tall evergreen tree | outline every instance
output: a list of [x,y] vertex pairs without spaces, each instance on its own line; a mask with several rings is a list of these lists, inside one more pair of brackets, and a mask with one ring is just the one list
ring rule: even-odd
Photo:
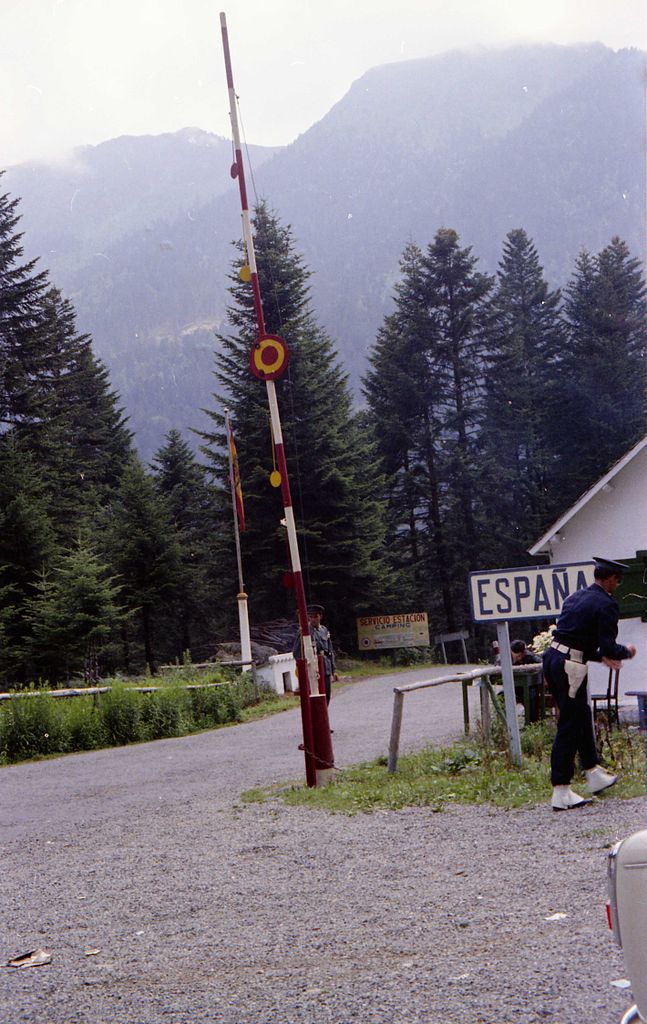
[[103,506],[118,483],[132,449],[131,438],[115,393],[110,390],[107,370],[93,354],[89,336],[76,334],[74,307],[55,289],[49,289],[41,301],[41,330],[49,358],[41,379],[40,420],[21,429],[49,484],[52,498],[52,513],[63,546],[68,546],[74,538],[82,521]]
[[18,227],[17,201],[0,195],[0,470],[5,469],[0,487],[0,521],[5,526],[0,555],[0,620],[4,625],[7,649],[1,660],[18,682],[27,672],[25,658],[33,624],[27,615],[28,599],[37,574],[45,572],[78,535],[79,528],[107,505],[131,451],[131,439],[114,393],[110,391],[107,372],[92,352],[90,338],[76,333],[74,310],[49,283],[46,272],[36,272],[36,261],[22,263],[23,251]]
[[493,281],[478,271],[470,249],[462,249],[455,231],[441,228],[424,253],[414,244],[406,247],[401,263],[402,278],[396,287],[396,311],[385,320],[370,358],[371,369],[366,379],[366,391],[389,481],[390,536],[403,557],[401,567],[409,566],[410,583],[419,600],[424,600],[435,625],[452,629],[461,624],[465,614],[465,573],[478,563],[482,537],[477,524],[480,469],[477,456],[477,441],[483,406],[482,385],[484,332],[487,299]]
[[36,272],[36,259],[24,264],[20,262],[23,255],[22,236],[15,231],[19,221],[17,211],[18,200],[3,194],[0,198],[0,422],[4,429],[40,420],[42,399],[40,389],[45,363],[43,351],[41,303],[48,284],[46,272]]
[[213,488],[207,484],[205,467],[197,462],[188,444],[177,430],[170,430],[165,445],[158,450],[152,463],[157,487],[170,513],[178,549],[178,564],[170,594],[168,612],[166,616],[166,636],[175,643],[175,656],[180,657],[188,650],[194,659],[198,651],[213,654],[215,625],[218,620],[216,579],[219,573],[218,554],[218,535],[223,525],[216,520]]
[[158,659],[155,644],[155,626],[165,613],[176,581],[179,563],[179,553],[170,513],[166,503],[159,494],[152,478],[146,474],[138,458],[132,456],[124,471],[119,487],[105,516],[106,528],[103,535],[104,557],[116,575],[120,586],[123,604],[132,614],[133,628],[124,634],[124,661],[131,664],[130,643],[132,630],[143,646],[144,662],[152,674],[156,672]]
[[[341,369],[332,342],[316,322],[311,309],[308,282],[310,274],[296,253],[290,229],[281,226],[265,204],[258,206],[254,219],[255,247],[267,331],[284,337],[291,353],[287,375],[276,383],[294,507],[300,536],[306,595],[327,605],[327,619],[340,643],[353,642],[353,617],[384,607],[390,584],[383,548],[384,524],[379,495],[381,488],[375,453],[359,419],[353,416],[347,376]],[[224,396],[218,402],[229,407],[235,427],[246,512],[246,530],[241,539],[252,614],[257,621],[294,613],[293,599],[280,581],[289,565],[280,491],[269,486],[273,452],[265,386],[249,372],[249,352],[257,333],[251,290],[234,272],[231,279],[233,303],[227,316],[235,334],[219,337],[216,377]],[[228,493],[228,473],[221,413],[211,413],[219,429],[205,441],[224,492]]]
[[491,302],[487,334],[486,415],[483,429],[482,452],[490,477],[487,487],[492,543],[492,564],[523,564],[528,547],[558,510],[555,483],[556,452],[551,438],[558,383],[559,363],[565,340],[560,313],[561,292],[548,289],[534,244],[522,228],[509,232],[505,241],[494,295]]
[[477,529],[475,517],[476,491],[475,485],[479,476],[476,441],[482,416],[482,387],[486,302],[493,284],[492,278],[476,270],[477,258],[472,255],[470,246],[461,250],[457,233],[450,229],[440,229],[428,249],[423,265],[427,308],[432,322],[433,336],[433,351],[439,380],[444,453],[451,481],[452,512],[461,526],[460,541],[454,544],[455,558],[460,558],[465,568],[474,568],[477,556]]
[[42,571],[35,585],[35,595],[29,603],[27,617],[31,624],[28,657],[35,676],[54,682],[70,679],[73,674],[82,674],[85,682],[96,682],[100,676],[100,660],[112,640],[117,641],[116,631],[125,618],[119,606],[119,588],[109,576],[107,569],[84,538],[79,538],[76,544],[60,559],[51,572]]
[[400,262],[401,278],[396,285],[396,311],[385,318],[369,360],[371,368],[365,379],[365,390],[382,460],[386,483],[389,551],[400,572],[403,597],[417,607],[436,609],[439,585],[444,615],[437,614],[437,626],[447,621],[453,628],[455,617],[446,527],[441,511],[440,401],[440,391],[435,375],[435,361],[430,356],[433,344],[431,326],[427,311],[422,250],[412,242],[405,248]]
[[0,436],[0,621],[5,640],[0,647],[0,674],[5,684],[26,683],[28,673],[26,655],[29,639],[29,625],[26,618],[26,612],[37,576],[54,556],[56,551],[55,530],[49,513],[50,501],[46,486],[39,468],[25,444],[16,437],[13,430]]
[[81,520],[104,502],[111,488],[115,486],[131,450],[131,437],[114,393],[110,391],[107,371],[92,353],[90,337],[76,333],[74,307],[49,285],[46,272],[35,273],[35,261],[21,265],[21,237],[17,232],[17,201],[0,196],[0,422],[6,430],[13,430],[33,453],[51,497],[51,514],[63,545],[70,543]]
[[560,478],[567,483],[563,501],[572,500],[597,479],[645,432],[645,282],[639,261],[631,256],[626,244],[616,236],[596,257],[582,251],[577,261],[574,275],[566,290],[565,310],[567,319],[568,341],[562,365],[560,405],[563,412],[556,424],[567,432],[567,441],[562,447]]

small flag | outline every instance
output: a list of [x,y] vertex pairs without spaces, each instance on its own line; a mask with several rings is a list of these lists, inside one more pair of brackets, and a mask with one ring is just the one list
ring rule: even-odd
[[237,453],[233,432],[230,428],[229,433],[229,439],[231,462],[232,481],[235,497],[236,512],[240,531],[245,531],[245,519],[243,498]]

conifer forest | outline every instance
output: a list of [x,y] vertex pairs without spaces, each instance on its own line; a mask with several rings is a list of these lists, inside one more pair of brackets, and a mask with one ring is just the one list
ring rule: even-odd
[[[558,516],[644,433],[645,288],[641,265],[621,238],[612,236],[599,252],[581,251],[561,289],[550,289],[533,239],[519,226],[502,239],[497,274],[481,272],[478,253],[463,245],[457,231],[441,226],[423,247],[410,242],[403,250],[391,305],[371,348],[361,404],[354,401],[347,372],[310,299],[310,274],[288,228],[263,201],[256,207],[253,225],[267,331],[285,337],[291,352],[288,374],[276,383],[308,599],[322,602],[338,648],[353,651],[357,615],[427,610],[432,633],[469,626],[466,574],[473,569],[529,564],[528,548]],[[208,430],[189,438],[172,428],[149,464],[142,463],[124,411],[88,335],[77,333],[74,308],[39,265],[23,256],[18,198],[7,194],[0,199],[0,684],[9,687],[156,669],[189,653],[194,662],[212,657],[219,642],[237,640],[237,577],[224,415],[229,410],[237,445],[247,525],[240,541],[252,623],[295,618],[280,491],[271,485],[273,446],[264,385],[248,371],[255,321],[251,287],[238,277],[244,254],[239,247],[230,266],[215,269],[229,280],[228,327],[213,338],[213,383]]]

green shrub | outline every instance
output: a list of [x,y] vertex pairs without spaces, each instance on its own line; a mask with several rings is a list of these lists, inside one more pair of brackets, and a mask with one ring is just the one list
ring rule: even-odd
[[100,695],[98,705],[102,723],[109,745],[123,745],[140,740],[141,695],[132,689],[120,685],[114,687],[111,691]]
[[427,647],[419,648],[395,648],[391,653],[391,662],[393,666],[400,667],[425,663],[433,660],[433,651]]
[[105,728],[97,703],[97,698],[92,698],[82,696],[59,702],[63,705],[60,710],[65,713],[64,720],[67,736],[67,750],[77,752],[102,748],[108,744]]
[[0,704],[0,765],[50,754],[89,750],[168,737],[175,737],[229,723],[240,721],[242,708],[263,703],[281,703],[274,693],[256,692],[252,676],[245,676],[242,680],[206,688],[189,689],[174,682],[152,692],[140,692],[119,682],[108,692],[92,697],[55,698],[45,693],[18,696]]
[[257,702],[254,693],[253,682],[244,681],[236,684],[226,684],[216,687],[190,691],[194,723],[194,727],[198,729],[207,728],[222,724],[240,721],[242,707]]
[[539,761],[550,760],[550,753],[556,730],[553,721],[546,721],[542,722],[530,723],[521,730],[520,734],[522,754],[535,758]]
[[180,736],[189,731],[192,723],[191,706],[185,688],[174,687],[144,694],[137,694],[141,699],[140,711],[142,739],[154,739]]
[[45,755],[67,749],[65,731],[62,725],[60,709],[57,700],[44,694],[32,693],[5,702],[0,717],[0,749],[5,753],[7,761],[15,761]]
[[213,687],[197,689],[189,691],[190,695],[192,717],[195,728],[200,729],[208,728],[222,724],[226,721],[226,714],[223,702],[222,687]]
[[238,687],[231,685],[226,685],[221,688],[224,711],[226,716],[224,721],[235,722],[240,721],[243,704],[244,683]]

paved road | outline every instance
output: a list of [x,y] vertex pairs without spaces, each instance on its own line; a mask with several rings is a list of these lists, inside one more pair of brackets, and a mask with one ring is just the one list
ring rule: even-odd
[[[151,785],[169,800],[180,791],[186,801],[207,797],[230,803],[241,791],[275,781],[304,778],[304,758],[297,748],[301,738],[300,712],[296,709],[252,723],[193,736],[89,753],[0,769],[0,818],[5,842],[42,833],[45,826],[57,829],[90,821],[118,819],[125,814],[137,814],[150,808]],[[394,686],[442,676],[447,668],[409,671],[339,686],[330,707],[336,765],[342,766],[378,757],[388,751]],[[450,740],[462,731],[461,686],[456,683],[410,694],[406,699],[401,742],[401,751]],[[475,710],[476,691],[469,695]]]
[[[273,781],[304,778],[297,709],[262,721],[195,736],[0,769],[1,886],[0,961],[39,946],[51,950],[53,963],[36,969],[0,971],[0,1024],[422,1024],[581,1024],[618,1022],[628,998],[609,983],[622,975],[622,964],[605,931],[603,918],[605,846],[644,823],[644,801],[607,801],[574,815],[552,816],[546,808],[507,813],[488,808],[455,808],[438,815],[430,807],[348,817],[271,804],[240,805],[241,791]],[[419,671],[352,684],[337,690],[331,708],[336,760],[341,766],[387,752],[393,685],[416,680]],[[407,697],[402,734],[404,749],[451,738],[462,731],[461,686],[451,684]],[[565,964],[572,977],[564,984]]]

